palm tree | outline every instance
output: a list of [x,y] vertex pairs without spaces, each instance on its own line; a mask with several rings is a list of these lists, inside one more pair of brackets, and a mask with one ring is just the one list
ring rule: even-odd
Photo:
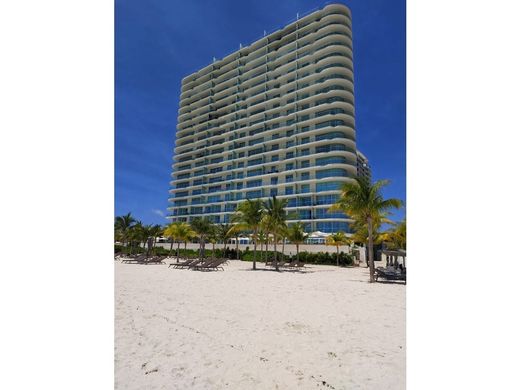
[[296,245],[297,259],[297,264],[299,264],[299,245],[303,243],[309,235],[305,232],[304,227],[302,223],[298,221],[290,226],[288,229],[287,233],[287,237],[290,241],[292,243]]
[[337,250],[337,257],[336,255],[337,263],[338,268],[339,266],[339,247],[343,245],[347,245],[350,243],[350,239],[348,238],[344,232],[340,231],[339,232],[329,235],[326,239],[326,245],[336,246]]
[[157,238],[164,234],[164,229],[161,225],[157,224],[150,227],[150,236],[154,239],[152,248],[153,248],[155,254],[155,248],[157,240]]
[[396,198],[384,199],[381,193],[381,189],[385,186],[389,184],[389,180],[380,180],[372,184],[367,178],[358,177],[352,182],[344,183],[341,188],[341,195],[339,200],[331,207],[331,211],[342,211],[346,214],[367,227],[368,243],[368,256],[370,271],[370,282],[375,282],[375,271],[373,255],[374,229],[374,221],[380,221],[382,215],[391,209],[401,207],[402,202]]
[[179,257],[180,245],[182,237],[182,231],[185,227],[189,228],[189,225],[183,222],[177,221],[172,223],[168,226],[164,232],[165,236],[171,239],[171,244],[169,253],[171,256],[174,241],[177,241],[178,246],[177,249],[177,262],[179,262]]
[[263,247],[264,243],[265,243],[267,247],[267,236],[263,230],[259,230],[258,235],[258,241],[260,244],[260,261],[263,261]]
[[141,221],[136,221],[134,225],[131,228],[128,235],[128,238],[131,245],[130,251],[133,253],[133,248],[136,247],[140,247],[141,241],[142,243],[142,239],[144,228],[144,226]]
[[277,247],[276,247],[279,235],[280,230],[285,226],[287,216],[285,210],[287,204],[287,200],[279,200],[274,195],[264,204],[265,212],[263,222],[266,227],[266,231],[272,233],[273,237],[274,249],[274,263],[276,271],[279,271],[278,263],[277,258]]
[[211,225],[211,228],[209,232],[207,238],[209,243],[210,242],[212,245],[212,259],[215,259],[215,245],[218,241],[219,240],[219,236],[218,227],[215,225]]
[[224,248],[223,246],[223,251],[225,257],[225,252],[226,254],[228,240],[233,237],[233,234],[231,230],[232,226],[232,225],[224,223],[223,224],[219,224],[217,227],[218,240],[223,242]]
[[263,203],[260,199],[252,200],[249,199],[239,204],[236,210],[234,219],[237,223],[237,229],[250,230],[252,231],[252,236],[254,243],[253,270],[256,270],[256,257],[258,237],[258,233],[264,212]]
[[196,233],[188,223],[183,222],[181,228],[179,228],[179,246],[181,241],[185,243],[184,244],[185,254],[187,251],[187,242],[190,241],[196,237],[198,237]]
[[390,249],[406,249],[406,220],[403,220],[394,227],[386,232],[381,234],[381,241],[386,242]]
[[204,218],[196,218],[191,222],[191,226],[197,235],[199,239],[199,246],[200,244],[199,254],[200,258],[204,258],[205,252],[205,242],[208,236],[211,234],[213,226],[212,222],[208,219]]
[[135,225],[136,221],[132,216],[131,213],[126,214],[128,215],[118,216],[115,219],[115,231],[120,238],[123,245],[123,247],[129,238],[131,228]]

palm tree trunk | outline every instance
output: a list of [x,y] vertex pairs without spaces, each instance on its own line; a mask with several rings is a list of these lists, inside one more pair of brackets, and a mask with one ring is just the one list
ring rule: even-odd
[[279,271],[278,263],[277,258],[277,239],[276,234],[273,235],[274,243],[274,258],[275,270],[278,271]]
[[239,241],[238,236],[234,239],[236,239],[236,260],[239,260]]
[[253,237],[254,241],[254,249],[253,266],[253,270],[256,270],[256,258],[257,246],[257,242],[256,237],[257,233],[256,229],[255,229]]
[[174,244],[173,238],[171,244],[170,248],[169,255],[171,255],[173,247],[173,242]]
[[180,252],[179,254],[180,250],[180,241],[178,242],[177,253],[177,263],[179,263],[179,258]]
[[368,260],[370,271],[370,283],[376,282],[375,281],[375,275],[373,255],[373,232],[372,219],[370,216],[367,220],[368,226]]
[[184,246],[186,258],[187,260],[187,241],[184,241]]
[[337,265],[339,268],[339,244],[337,247]]
[[297,265],[299,265],[299,244],[296,244],[297,258]]
[[215,258],[215,244],[213,241],[212,246],[212,260],[216,259]]

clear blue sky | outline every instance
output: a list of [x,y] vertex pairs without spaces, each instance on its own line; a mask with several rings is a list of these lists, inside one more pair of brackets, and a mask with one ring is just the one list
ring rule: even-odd
[[[239,48],[239,44],[248,44],[261,37],[264,30],[271,31],[281,27],[301,13],[323,6],[325,2],[310,0],[148,0],[115,0],[115,214],[120,215],[129,212],[145,223],[166,224],[167,205],[181,78],[210,63],[214,57],[221,58]],[[343,2],[352,10],[353,28],[357,146],[370,160],[374,179],[389,178],[392,183],[384,192],[385,197],[395,197],[405,200],[406,192],[406,110],[406,13],[404,0],[357,0]],[[402,219],[405,210],[395,213],[394,219]]]

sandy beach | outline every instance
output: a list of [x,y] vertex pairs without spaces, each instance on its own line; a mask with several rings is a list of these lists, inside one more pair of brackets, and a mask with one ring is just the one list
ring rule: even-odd
[[125,264],[115,261],[115,389],[405,389],[405,286],[392,284],[369,284],[367,268],[338,268],[331,266],[306,266],[304,272],[276,272],[264,270],[261,263],[258,271],[251,271],[252,263],[232,261],[225,267],[225,271],[207,272],[173,269],[163,265],[145,265]]

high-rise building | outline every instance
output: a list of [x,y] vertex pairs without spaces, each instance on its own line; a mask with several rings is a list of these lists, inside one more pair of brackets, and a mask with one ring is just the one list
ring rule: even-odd
[[339,197],[339,186],[357,175],[357,159],[354,104],[354,85],[351,16],[349,9],[343,4],[332,4],[307,15],[237,51],[184,78],[182,83],[170,197],[171,221],[186,221],[206,217],[217,223],[228,223],[238,204],[246,199],[267,198],[273,195],[287,200],[288,211],[294,212],[308,231],[336,232],[349,230],[346,216],[341,213],[328,213],[328,209]]
[[358,150],[357,153],[357,175],[360,177],[364,177],[368,179],[370,182],[371,178],[371,169],[367,157]]

